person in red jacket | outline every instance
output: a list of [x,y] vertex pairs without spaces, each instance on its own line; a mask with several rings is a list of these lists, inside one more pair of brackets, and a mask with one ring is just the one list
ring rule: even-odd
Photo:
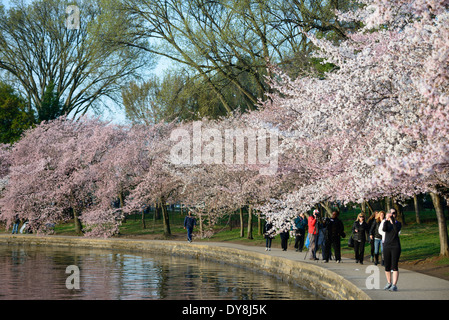
[[319,260],[316,256],[317,243],[318,237],[318,224],[319,212],[318,210],[314,210],[312,215],[308,217],[308,226],[309,246],[309,250],[312,254],[310,258],[310,260]]

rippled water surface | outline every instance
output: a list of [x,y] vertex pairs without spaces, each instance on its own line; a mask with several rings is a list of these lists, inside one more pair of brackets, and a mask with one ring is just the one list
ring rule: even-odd
[[[167,299],[176,300],[180,299],[205,300],[226,299],[277,300],[290,299],[299,300],[320,299],[320,297],[294,284],[288,283],[269,275],[243,268],[203,260],[172,256],[156,255],[148,253],[127,253],[119,251],[57,247],[38,247],[19,245],[0,245],[0,299],[105,299]],[[75,284],[73,278],[76,274],[68,266],[75,266],[79,271],[79,289],[68,289],[66,283]]]

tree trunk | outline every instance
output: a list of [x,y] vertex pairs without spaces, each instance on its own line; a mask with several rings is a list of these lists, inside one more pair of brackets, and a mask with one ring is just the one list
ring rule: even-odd
[[364,200],[360,205],[361,207],[361,211],[366,217],[366,204]]
[[248,224],[247,235],[247,239],[253,239],[253,235],[252,220],[252,205],[249,205],[248,210]]
[[440,248],[440,256],[449,256],[449,244],[447,227],[446,220],[444,214],[443,206],[440,195],[431,192],[430,194],[436,212],[438,223],[439,228]]
[[386,208],[385,212],[387,213],[389,212],[391,208],[391,204],[390,197],[385,197],[385,208]]
[[403,224],[401,225],[406,225],[406,223],[405,216],[403,211],[403,207],[399,205],[394,197],[392,199],[392,205],[395,210],[396,210],[397,214],[398,221],[399,221]]
[[199,221],[199,228],[200,238],[202,238],[203,234],[203,222],[201,209],[198,213]]
[[420,217],[419,208],[418,199],[417,195],[414,195],[413,200],[414,200],[414,204],[416,219],[416,223],[419,224],[420,224]]
[[243,213],[242,207],[240,207],[240,237],[244,237],[244,228]]
[[78,211],[74,208],[72,208],[74,219],[75,229],[75,233],[78,235],[82,235],[82,225],[80,220],[79,217]]
[[368,208],[370,215],[370,216],[374,214],[374,211],[371,206],[369,202],[370,201],[366,201],[365,203]]
[[160,219],[161,213],[161,206],[159,202],[156,202],[155,205],[154,220],[156,220]]
[[122,212],[124,205],[123,193],[121,190],[118,194],[120,209],[120,214],[123,215],[121,221],[122,223],[126,223],[126,216],[124,215],[123,214],[123,210]]
[[145,218],[145,209],[142,209],[142,229],[146,229]]
[[162,213],[163,222],[164,232],[164,236],[166,236],[166,237],[171,235],[171,233],[169,221],[169,215],[168,213],[166,204],[164,196],[160,198],[160,202]]
[[324,208],[326,213],[326,217],[331,217],[332,213],[332,211],[329,201],[324,201],[320,203],[323,208]]
[[229,231],[232,231],[233,227],[233,223],[232,219],[233,213],[231,213],[230,212],[228,221]]
[[257,214],[258,218],[258,235],[262,235],[263,234],[262,221],[261,215],[259,211]]

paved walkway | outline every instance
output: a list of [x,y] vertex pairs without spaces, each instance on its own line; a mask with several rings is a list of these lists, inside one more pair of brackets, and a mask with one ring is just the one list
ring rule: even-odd
[[254,251],[260,253],[308,263],[312,263],[332,271],[342,276],[354,284],[361,289],[374,300],[449,300],[449,281],[408,270],[403,269],[399,263],[399,272],[398,291],[394,292],[384,291],[383,288],[386,283],[385,272],[383,267],[379,265],[377,270],[380,279],[379,284],[379,289],[371,289],[367,288],[367,281],[369,286],[375,285],[376,267],[370,261],[365,261],[363,265],[355,264],[354,259],[342,258],[341,264],[331,260],[329,263],[323,263],[322,260],[316,261],[308,260],[309,256],[305,259],[306,252],[297,252],[293,249],[285,251],[279,248],[272,248],[271,251],[265,251],[265,247],[248,246],[231,243],[209,242],[195,242],[196,246],[202,244],[206,245],[231,247],[242,250]]

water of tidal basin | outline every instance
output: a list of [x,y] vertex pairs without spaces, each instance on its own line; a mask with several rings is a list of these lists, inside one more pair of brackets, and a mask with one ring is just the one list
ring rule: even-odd
[[[290,299],[299,300],[320,299],[320,297],[302,288],[296,284],[288,283],[273,276],[239,267],[198,259],[153,254],[94,249],[26,246],[27,245],[0,245],[0,299],[21,299],[25,300],[36,299],[44,300],[75,299],[92,300],[96,299],[109,300],[129,299],[212,300],[228,299],[233,300],[279,300]],[[67,289],[65,280],[74,275],[73,271],[66,272],[67,266],[77,266],[79,269],[80,289]]]

